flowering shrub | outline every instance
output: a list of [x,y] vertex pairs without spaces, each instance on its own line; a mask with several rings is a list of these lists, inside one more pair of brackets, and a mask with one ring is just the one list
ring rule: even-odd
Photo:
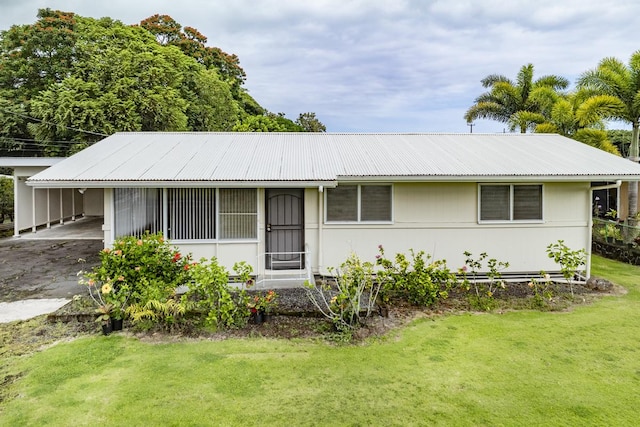
[[382,268],[377,274],[378,280],[385,284],[381,297],[382,303],[386,304],[390,298],[402,298],[413,304],[423,306],[430,306],[439,300],[448,297],[448,291],[455,282],[455,275],[448,269],[444,260],[437,260],[430,262],[431,256],[422,251],[416,253],[411,248],[411,260],[401,253],[396,254],[394,261],[385,258],[383,245],[378,245],[379,253],[376,257],[376,264]]
[[112,248],[106,248],[99,253],[101,263],[90,272],[84,274],[87,279],[99,284],[111,284],[116,295],[120,295],[126,289],[129,303],[137,303],[144,304],[150,300],[165,300],[175,292],[176,287],[187,281],[190,264],[190,256],[184,256],[167,242],[161,234],[147,234],[140,238],[134,237],[124,237],[116,240]]
[[268,314],[277,303],[276,299],[278,296],[274,290],[270,290],[264,295],[256,295],[249,299],[249,301],[247,305],[252,314],[260,311]]
[[[97,305],[96,312],[98,315],[96,322],[108,322],[111,318],[118,319],[122,319],[124,311],[129,295],[129,289],[126,284],[120,283],[114,286],[110,280],[103,282],[98,282],[94,279],[90,278],[80,277],[79,284],[86,286],[90,297]],[[78,275],[84,274],[81,270]]]

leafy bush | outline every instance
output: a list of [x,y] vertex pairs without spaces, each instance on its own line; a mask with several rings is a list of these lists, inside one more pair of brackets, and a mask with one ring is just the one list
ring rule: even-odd
[[[182,297],[183,302],[193,301],[197,309],[207,314],[204,323],[208,326],[216,328],[223,326],[227,327],[242,326],[246,323],[249,316],[249,298],[244,287],[238,291],[233,291],[229,285],[229,275],[225,268],[219,265],[218,260],[214,257],[209,260],[201,259],[199,263],[192,264],[189,270],[189,291]],[[245,284],[249,283],[252,267],[244,262],[234,264],[234,270],[238,276],[241,283]]]
[[165,301],[174,294],[177,287],[187,282],[190,265],[190,255],[183,257],[181,253],[167,242],[161,234],[151,234],[147,233],[140,238],[134,237],[124,237],[116,240],[112,248],[105,248],[100,254],[101,264],[85,275],[88,279],[100,284],[111,283],[116,294],[121,294],[124,290],[128,293],[127,297],[130,304],[144,304],[151,300]]
[[378,281],[374,281],[374,271],[373,264],[369,262],[363,262],[353,253],[338,269],[329,269],[335,278],[335,286],[325,282],[320,284],[307,282],[306,287],[308,296],[312,302],[325,317],[331,320],[337,331],[348,336],[358,327],[362,324],[364,318],[370,316],[382,284]]
[[396,254],[394,262],[384,257],[384,249],[381,244],[378,248],[380,253],[376,257],[376,264],[382,268],[377,274],[377,280],[384,284],[381,296],[382,302],[386,304],[390,298],[400,297],[415,305],[424,306],[431,306],[439,300],[448,297],[448,292],[455,283],[456,276],[448,269],[444,260],[437,260],[430,262],[431,256],[422,251],[416,252],[410,249],[411,259],[407,258],[405,254],[400,253]]
[[0,225],[4,222],[6,216],[12,221],[14,220],[14,184],[13,179],[0,176]]

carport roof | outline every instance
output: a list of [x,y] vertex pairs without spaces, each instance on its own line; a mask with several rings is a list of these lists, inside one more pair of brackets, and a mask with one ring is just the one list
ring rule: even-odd
[[466,181],[483,182],[506,181],[583,181],[640,180],[640,165],[562,136],[551,134],[345,134],[319,133],[170,133],[145,132],[141,133],[117,133],[31,177],[27,184],[38,187],[225,186],[289,186],[332,185],[346,181]]
[[63,157],[0,157],[0,167],[7,167],[11,168],[18,167],[48,167],[53,165],[63,160]]

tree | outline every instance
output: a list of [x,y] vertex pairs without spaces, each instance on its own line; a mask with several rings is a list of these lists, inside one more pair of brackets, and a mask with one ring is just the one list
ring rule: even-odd
[[[606,120],[612,119],[624,121],[632,125],[632,133],[629,151],[629,160],[636,162],[640,161],[638,140],[640,128],[640,50],[633,53],[627,65],[615,58],[610,57],[602,59],[596,68],[589,70],[582,74],[578,80],[578,86],[597,93],[585,101],[580,107],[580,113],[585,121],[595,117]],[[638,201],[638,182],[629,182],[628,217],[635,225],[635,218],[638,211],[637,207]]]
[[286,132],[287,130],[285,126],[277,121],[275,118],[268,116],[247,116],[240,121],[233,127],[233,131],[238,132]]
[[551,107],[557,97],[559,91],[565,89],[569,84],[568,80],[562,77],[553,75],[544,76],[534,81],[533,76],[534,68],[532,64],[522,66],[518,73],[515,82],[502,75],[494,74],[488,76],[481,80],[482,86],[490,89],[476,98],[474,105],[469,108],[464,117],[469,123],[478,118],[495,120],[508,124],[511,132],[519,129],[523,134],[528,130],[533,130],[537,124],[544,122],[549,115]]
[[216,69],[224,80],[231,86],[232,92],[236,98],[240,87],[246,79],[246,74],[239,64],[239,58],[234,54],[228,54],[217,47],[206,47],[207,38],[196,29],[192,27],[183,27],[170,16],[156,14],[142,21],[139,25],[153,34],[161,45],[173,45],[178,47],[187,55],[195,59],[209,69]]
[[562,96],[558,96],[555,102],[551,108],[549,117],[543,123],[536,125],[535,132],[540,133],[556,133],[571,138],[616,155],[621,155],[616,146],[612,144],[608,137],[603,121],[596,117],[586,118],[581,117],[580,105],[591,95],[588,91],[581,90]]
[[302,127],[305,132],[326,132],[326,127],[316,117],[315,112],[309,112],[305,113],[301,113],[295,123],[301,127]]

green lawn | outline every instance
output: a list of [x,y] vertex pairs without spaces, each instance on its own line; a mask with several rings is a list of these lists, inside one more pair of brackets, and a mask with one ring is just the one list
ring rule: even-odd
[[127,425],[403,425],[515,425],[532,426],[637,425],[640,415],[640,268],[594,257],[593,273],[625,286],[630,291],[626,296],[608,297],[563,313],[525,311],[502,314],[469,314],[420,320],[386,337],[357,346],[332,346],[323,342],[256,339],[209,342],[201,341],[153,344],[116,336],[92,336],[56,346],[19,361],[10,369],[26,372],[11,394],[17,396],[2,407],[0,425]]

